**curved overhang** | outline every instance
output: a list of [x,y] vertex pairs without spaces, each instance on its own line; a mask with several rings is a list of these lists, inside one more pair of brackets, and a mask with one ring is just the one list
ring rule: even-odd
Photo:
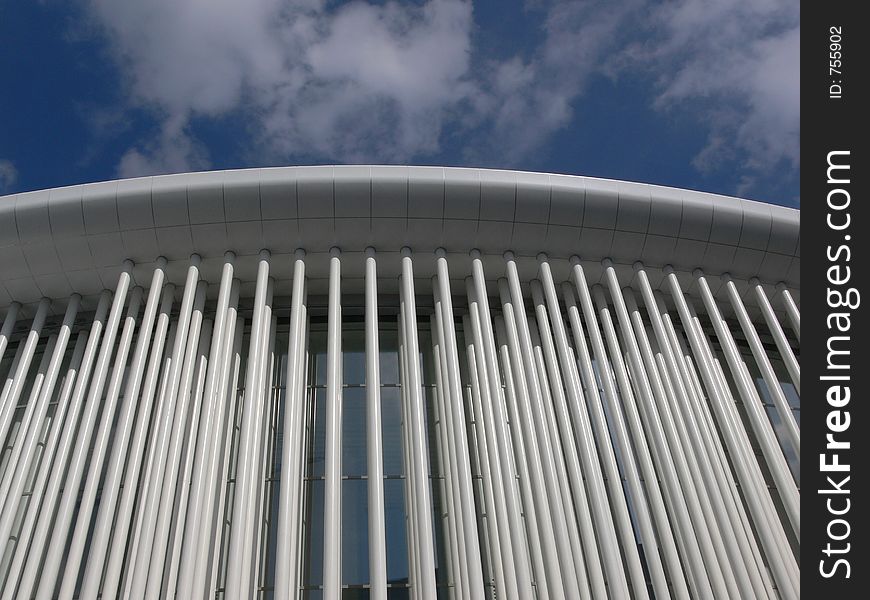
[[577,176],[485,169],[391,166],[316,166],[233,170],[146,177],[64,187],[0,197],[0,307],[14,301],[29,304],[42,297],[61,298],[76,292],[88,297],[110,287],[126,258],[147,272],[161,255],[182,274],[190,254],[200,254],[204,267],[219,265],[226,250],[233,250],[241,260],[240,276],[245,277],[245,256],[252,265],[259,250],[267,247],[274,256],[290,255],[299,247],[311,254],[326,253],[333,245],[352,255],[370,246],[387,255],[407,246],[418,252],[431,252],[440,247],[461,257],[474,247],[494,258],[509,250],[533,263],[539,252],[558,260],[576,255],[593,263],[608,257],[628,271],[636,260],[654,269],[668,265],[685,274],[699,268],[712,275],[728,273],[744,282],[754,277],[771,286],[781,283],[800,293],[799,211],[769,204],[675,188]]

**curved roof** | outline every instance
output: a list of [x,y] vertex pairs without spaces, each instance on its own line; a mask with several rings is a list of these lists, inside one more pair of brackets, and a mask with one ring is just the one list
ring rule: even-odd
[[31,303],[43,295],[56,298],[77,291],[87,294],[101,288],[105,270],[116,272],[124,258],[149,265],[159,256],[181,261],[194,252],[205,258],[222,256],[228,248],[243,257],[268,247],[274,254],[291,253],[299,246],[312,253],[336,246],[351,252],[373,245],[380,251],[396,251],[405,245],[422,252],[442,247],[455,252],[478,248],[485,254],[511,250],[521,257],[545,252],[555,258],[575,255],[594,260],[608,257],[624,265],[640,260],[652,267],[670,264],[682,271],[700,267],[712,274],[728,272],[739,278],[757,277],[765,283],[782,283],[800,289],[799,210],[689,190],[585,177],[501,170],[394,166],[320,166],[231,170],[138,178],[65,187],[0,197],[0,306],[14,300]]

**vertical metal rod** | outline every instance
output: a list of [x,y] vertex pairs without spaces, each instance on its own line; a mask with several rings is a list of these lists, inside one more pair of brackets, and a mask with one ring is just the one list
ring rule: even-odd
[[[87,539],[97,499],[98,488],[103,469],[103,464],[109,450],[108,446],[116,416],[115,412],[127,363],[127,358],[134,333],[143,289],[137,286],[133,291],[121,335],[113,369],[105,395],[99,425],[94,435],[93,444],[85,485],[79,501],[78,515],[72,530],[72,537],[65,567],[60,585],[59,598],[71,598],[75,591]],[[149,294],[152,307],[156,309],[157,293]],[[78,464],[74,457],[74,464]]]
[[[71,394],[80,371],[88,337],[84,330],[77,335],[77,340],[58,395],[56,407],[51,420],[50,429],[41,454],[32,459],[32,470],[38,473],[28,496],[19,494],[16,499],[16,506],[7,506],[10,511],[18,512],[23,506],[24,520],[16,534],[16,541],[7,573],[0,572],[0,591],[4,592],[2,598],[6,600],[14,597],[19,579],[24,569],[24,563],[39,513],[39,507],[52,470],[56,449],[62,433]],[[95,317],[105,318],[108,302],[107,298],[99,307]],[[27,489],[25,481],[22,492]],[[8,539],[8,534],[1,539]],[[16,529],[14,524],[11,529]]]
[[330,252],[328,315],[325,429],[326,433],[325,448],[324,525],[323,560],[323,596],[325,600],[340,600],[342,573],[341,567],[342,467],[342,391],[341,368],[342,353],[341,340],[342,329],[341,292],[341,270],[340,249],[334,247]]
[[211,444],[215,435],[215,421],[217,389],[225,347],[227,313],[232,289],[235,257],[234,252],[225,253],[215,314],[208,360],[208,367],[202,401],[203,407],[200,426],[197,433],[196,449],[194,457],[192,481],[190,493],[191,501],[185,523],[184,540],[179,570],[178,594],[183,597],[191,599],[194,595],[194,577],[197,551],[202,533],[201,519],[203,505],[206,501],[205,484],[208,455],[206,450]]
[[512,528],[510,521],[518,519],[516,515],[509,514],[505,497],[504,482],[512,480],[504,475],[498,441],[496,437],[494,420],[492,416],[492,405],[491,392],[482,342],[478,303],[471,279],[466,279],[469,308],[468,322],[470,326],[465,332],[470,335],[474,358],[479,401],[475,403],[475,421],[481,424],[480,428],[487,449],[485,457],[488,465],[493,494],[495,513],[492,523],[497,528],[500,544],[498,549],[503,567],[505,586],[509,597],[518,597],[519,591],[516,575],[515,559],[512,541],[512,531],[516,526],[515,522]]
[[[35,584],[47,540],[50,533],[55,503],[62,488],[68,458],[72,448],[94,359],[105,323],[111,296],[110,292],[104,291],[101,296],[88,339],[79,375],[76,380],[68,410],[67,425],[63,428],[60,439],[57,444],[57,452],[51,467],[51,474],[44,492],[40,497],[32,496],[28,509],[38,514],[31,544],[29,559],[26,563],[17,592],[25,597],[29,597]],[[23,555],[26,550],[23,545],[19,547]],[[7,585],[7,592],[14,588]]]
[[[654,519],[663,540],[671,537],[670,544],[674,544],[673,529],[677,528],[685,539],[696,539],[698,545],[685,553],[693,552],[699,547],[715,594],[732,593],[727,586],[704,520],[700,516],[696,495],[687,500],[681,494],[663,494],[654,465],[659,465],[663,482],[669,491],[680,487],[669,448],[664,447],[661,425],[648,417],[645,404],[652,402],[644,393],[638,402],[632,383],[638,384],[637,394],[642,394],[640,383],[644,377],[633,368],[629,374],[613,320],[601,284],[592,287],[592,294],[598,313],[598,319],[609,354],[610,365],[621,399],[622,415],[617,414],[618,408],[611,414],[616,422],[623,419],[635,449],[636,460],[629,454],[623,456],[623,465],[626,471],[626,482],[631,492],[637,514],[647,516],[639,518],[640,536],[645,548],[644,554],[648,556],[656,546],[647,539],[646,527],[652,525],[652,521],[645,523],[645,519]],[[671,509],[673,527],[668,521],[665,500]],[[644,492],[649,508],[644,506]],[[662,552],[667,551],[663,541]],[[693,494],[694,487],[686,493]],[[650,440],[646,439],[647,428]]]
[[257,551],[254,531],[262,481],[259,476],[261,475],[263,426],[265,414],[268,410],[268,405],[265,400],[266,381],[271,350],[274,346],[272,332],[272,305],[274,282],[270,277],[267,284],[266,299],[263,309],[262,330],[258,352],[259,362],[255,376],[252,403],[247,400],[247,393],[251,387],[246,381],[246,404],[253,408],[252,434],[249,450],[250,454],[245,479],[236,479],[236,490],[243,489],[246,496],[244,504],[245,509],[241,514],[244,530],[243,553],[237,557],[241,564],[241,596],[250,596],[254,594],[254,572],[253,560]]
[[214,339],[213,330],[214,321],[205,318],[202,325],[196,360],[194,382],[191,393],[192,410],[187,427],[188,431],[184,444],[184,456],[178,481],[173,520],[169,535],[170,544],[168,558],[170,562],[162,586],[162,594],[179,596],[178,581],[182,547],[196,540],[185,539],[186,524],[189,517],[192,491],[191,484],[193,462],[197,439],[201,424],[201,413],[209,364],[208,357],[211,353],[211,346],[219,341]]
[[81,296],[74,293],[70,298],[51,358],[47,370],[46,378],[40,391],[37,401],[33,403],[32,424],[27,428],[20,444],[16,444],[9,459],[9,466],[4,474],[0,492],[0,508],[2,515],[0,522],[0,540],[4,545],[9,536],[13,519],[18,510],[20,500],[31,465],[35,455],[61,365],[67,349],[72,327],[79,309]]
[[476,452],[483,494],[483,509],[490,550],[490,565],[494,587],[498,597],[505,597],[507,586],[502,556],[502,544],[500,538],[500,529],[498,525],[498,514],[494,493],[493,474],[488,457],[491,453],[488,447],[488,441],[485,434],[482,413],[480,388],[475,347],[471,330],[472,328],[469,315],[462,315],[463,338],[466,348],[470,389],[470,402]]
[[166,258],[160,257],[157,262],[152,278],[146,305],[130,365],[130,372],[126,385],[115,431],[112,451],[103,481],[101,497],[88,554],[87,558],[81,588],[81,597],[94,597],[98,595],[107,547],[110,539],[116,504],[120,490],[122,473],[139,400],[138,396],[144,373],[149,346],[152,340],[153,328],[159,304],[165,276]]
[[800,429],[786,399],[777,375],[774,371],[763,345],[745,307],[733,280],[727,275],[723,277],[728,296],[764,380],[787,434],[799,457],[800,453]]
[[[679,429],[678,435],[688,442],[686,448],[691,450],[690,457],[694,456],[695,477],[706,485],[714,505],[716,516],[724,535],[734,537],[739,547],[739,560],[746,561],[749,574],[756,595],[762,598],[767,591],[760,573],[746,558],[752,555],[751,545],[739,523],[739,514],[724,480],[724,473],[711,460],[694,413],[691,409],[691,402],[672,348],[663,324],[662,318],[645,270],[642,264],[636,263],[635,267],[640,288],[659,350],[655,358],[663,364],[659,365],[668,392],[665,397],[672,402],[671,412]],[[651,348],[632,292],[626,289],[626,300],[635,322],[639,340],[647,358],[651,355]]]
[[200,518],[199,530],[194,551],[193,573],[190,598],[201,598],[207,594],[206,583],[208,566],[213,552],[212,540],[214,535],[214,509],[220,470],[224,467],[220,461],[224,454],[223,448],[230,433],[227,432],[228,422],[226,415],[233,412],[234,398],[229,398],[228,383],[232,369],[232,360],[236,346],[241,344],[241,333],[237,329],[241,321],[237,316],[240,283],[238,279],[231,279],[230,292],[225,311],[225,322],[221,344],[221,352],[217,357],[217,371],[212,394],[214,410],[214,434],[208,438],[208,445],[205,451],[204,479],[201,488],[205,497]]
[[235,597],[245,597],[249,594],[246,586],[249,575],[243,571],[243,556],[251,550],[245,547],[245,531],[249,494],[250,490],[246,489],[245,483],[250,479],[250,473],[253,468],[256,416],[260,408],[257,402],[259,396],[257,386],[260,364],[262,360],[263,337],[267,331],[264,327],[264,316],[269,285],[270,253],[263,249],[259,254],[254,303],[254,308],[244,384],[244,407],[242,411],[242,426],[238,448],[238,462],[233,493],[233,516],[231,526],[229,556],[226,583],[226,594]]
[[[114,531],[105,533],[111,535],[104,550],[92,545],[93,550],[86,569],[93,572],[92,578],[98,580],[105,569],[102,596],[105,600],[111,600],[117,593],[134,504],[136,502],[140,471],[143,463],[146,439],[152,416],[152,408],[161,368],[175,289],[174,284],[167,284],[163,288],[160,306],[146,372],[142,385],[141,397],[133,397],[132,402],[138,405],[135,427],[127,452],[120,459],[127,466],[120,469],[125,473],[116,511],[112,511],[106,504],[107,520],[112,518],[114,512],[115,522]],[[105,559],[100,557],[101,551]]]
[[800,496],[769,419],[765,413],[755,387],[745,375],[743,362],[726,322],[722,318],[706,279],[703,274],[696,272],[695,276],[705,306],[723,350],[752,428],[760,445],[766,463],[777,486],[777,490],[796,535],[800,536]]
[[[38,400],[42,394],[52,356],[56,350],[58,338],[56,334],[49,334],[39,363],[33,376],[29,395],[25,401],[23,414],[20,419],[16,419],[15,427],[11,431],[6,444],[3,450],[10,450],[6,456],[6,463],[7,467],[3,473],[3,488],[0,502],[6,501],[8,494],[8,490],[14,476],[19,470],[18,459],[28,438],[28,434],[32,429],[37,438],[41,435],[42,423],[33,423],[36,416]],[[16,406],[16,411],[21,410]],[[10,520],[15,516],[11,515]]]
[[[765,527],[778,540],[774,547],[791,576],[790,585],[794,593],[798,592],[799,571],[780,517],[767,489],[767,483],[758,464],[741,416],[736,409],[736,401],[731,392],[722,367],[719,358],[713,355],[712,345],[707,332],[703,327],[690,299],[686,298],[688,308],[696,333],[702,341],[702,348],[705,353],[705,357],[714,372],[721,396],[725,399],[725,404],[727,416],[737,433],[739,448],[749,468],[752,479],[750,483],[764,510],[763,517],[766,521]],[[748,380],[749,375],[744,363],[743,368],[744,377]]]
[[[633,592],[647,596],[639,554],[635,543],[626,499],[621,487],[621,478],[615,456],[617,452],[623,459],[625,467],[631,472],[633,464],[635,473],[637,468],[634,462],[628,432],[619,402],[604,344],[583,268],[578,257],[571,258],[573,279],[587,325],[587,329],[604,391],[604,397],[613,420],[612,443],[606,442],[610,428],[598,393],[593,391],[590,406],[593,411],[592,418],[599,437],[599,449],[604,459],[604,469],[610,494],[617,534],[622,543],[622,549],[628,568],[628,573]],[[581,350],[586,345],[579,342],[583,337],[578,313],[572,320],[576,343]],[[586,390],[598,390],[590,364],[586,368]],[[609,564],[608,580],[612,582],[615,576],[613,560],[605,562],[605,569]],[[572,294],[568,306],[576,304]],[[629,482],[639,478],[626,475]],[[637,496],[638,504],[642,501],[643,495]]]
[[[571,487],[563,449],[563,441],[560,436],[554,407],[554,403],[564,402],[564,390],[562,386],[561,374],[558,370],[549,327],[539,327],[542,305],[537,303],[533,290],[533,301],[539,328],[530,331],[539,391],[542,399],[543,416],[554,458],[554,471],[557,477],[559,497],[554,502],[559,505],[558,517],[554,519],[556,529],[560,529],[567,538],[572,564],[566,564],[563,568],[563,577],[568,578],[566,587],[571,586],[576,580],[576,588],[580,598],[590,598],[589,583],[585,568],[586,561],[579,535],[577,516],[571,492]],[[545,332],[549,337],[541,336]]]
[[151,550],[158,513],[166,464],[166,456],[169,449],[173,418],[175,414],[176,400],[180,383],[195,294],[200,275],[199,271],[200,257],[194,254],[191,258],[186,277],[184,291],[176,328],[165,395],[165,402],[160,402],[160,411],[154,424],[154,457],[151,469],[148,495],[141,498],[141,530],[137,545],[135,562],[132,566],[131,593],[134,597],[145,598],[150,563],[153,556]]
[[301,486],[299,485],[301,474],[298,470],[299,461],[298,456],[301,450],[304,424],[301,418],[303,414],[299,409],[300,400],[297,391],[304,376],[302,369],[305,363],[299,359],[305,354],[302,334],[305,328],[302,312],[305,289],[305,252],[301,249],[296,252],[294,264],[288,349],[283,431],[281,486],[279,501],[277,545],[276,553],[275,599],[288,600],[295,597],[299,587],[297,566],[297,556]]
[[[641,315],[631,288],[624,288],[622,292],[625,306],[633,324],[638,349],[652,389],[653,397],[658,406],[665,432],[675,457],[680,477],[688,476],[694,486],[712,538],[716,544],[722,546],[725,558],[733,570],[737,585],[742,595],[753,597],[763,596],[765,592],[759,578],[755,578],[745,561],[747,557],[739,545],[724,505],[709,472],[702,472],[688,433],[679,411],[672,411],[666,386],[653,353]],[[723,553],[719,551],[719,558],[723,560]]]
[[[226,405],[226,423],[224,429],[225,433],[219,441],[215,479],[214,494],[217,504],[214,508],[211,522],[213,530],[211,538],[204,536],[201,542],[211,539],[211,545],[200,557],[197,568],[199,577],[200,565],[203,570],[202,577],[208,578],[208,587],[204,592],[206,598],[213,597],[221,585],[220,578],[220,559],[222,551],[229,546],[231,539],[223,541],[230,533],[226,524],[231,505],[228,495],[229,480],[232,467],[233,440],[239,419],[238,414],[242,409],[243,393],[239,388],[242,366],[242,350],[245,326],[244,318],[237,315],[237,310],[231,309],[231,314],[236,313],[236,323],[231,353],[229,359],[227,371],[222,382],[226,389],[223,401]],[[222,584],[226,590],[226,576]]]
[[[92,432],[96,422],[115,339],[130,281],[131,261],[125,261],[124,269],[120,275],[90,387],[88,393],[74,450],[64,484],[62,496],[57,504],[57,511],[50,543],[48,545],[36,596],[42,598],[53,596],[69,531],[90,446]],[[136,288],[131,299],[124,333],[132,336],[132,325],[138,312],[141,295],[141,288]],[[119,349],[119,358],[122,352],[124,360],[119,362],[126,363],[126,350],[129,346],[122,345]]]
[[416,512],[417,508],[414,472],[416,468],[410,448],[411,424],[408,387],[407,382],[408,364],[407,349],[404,332],[404,316],[405,308],[404,297],[400,293],[399,302],[400,306],[399,310],[397,331],[398,335],[399,374],[401,384],[401,427],[402,433],[405,500],[405,512],[407,547],[409,571],[408,579],[409,593],[413,600],[419,600],[420,566]]
[[18,301],[13,301],[9,306],[6,314],[4,318],[3,324],[0,328],[0,362],[5,355],[5,351],[8,345],[9,338],[15,326],[18,315],[21,305]]
[[535,495],[535,509],[540,517],[539,524],[544,560],[547,570],[547,587],[554,598],[578,598],[580,593],[574,565],[571,559],[570,542],[567,538],[566,516],[561,505],[559,485],[555,469],[555,459],[547,430],[540,385],[534,360],[530,330],[518,274],[512,253],[505,253],[507,279],[499,279],[500,298],[504,315],[513,369],[517,379],[517,387],[524,446],[529,455],[529,470]]
[[[774,595],[772,582],[767,568],[763,563],[755,534],[750,527],[743,502],[735,483],[736,479],[733,474],[704,397],[702,387],[682,341],[677,335],[661,293],[657,291],[651,296],[655,303],[651,305],[660,315],[669,346],[674,354],[678,377],[673,381],[681,381],[686,391],[687,403],[685,407],[686,418],[690,421],[690,426],[700,433],[702,442],[709,456],[712,471],[717,474],[724,499],[736,512],[739,517],[731,521],[736,524],[741,523],[743,533],[751,548],[761,575],[769,594]],[[741,527],[736,525],[734,530],[739,531]]]
[[174,509],[182,449],[185,437],[184,430],[191,401],[191,388],[201,341],[201,334],[207,284],[203,279],[197,283],[180,378],[175,401],[175,408],[170,427],[170,432],[162,481],[158,480],[158,487],[154,491],[160,497],[151,540],[147,550],[152,554],[146,582],[145,597],[154,598],[161,596],[162,583],[164,579],[170,525],[175,514],[183,511],[183,507]]
[[501,397],[501,376],[498,365],[492,321],[486,287],[486,281],[479,251],[472,251],[472,270],[473,296],[478,314],[471,313],[473,330],[477,322],[476,340],[480,343],[485,374],[484,382],[488,388],[489,403],[484,404],[484,416],[494,436],[496,465],[501,479],[498,483],[505,501],[504,509],[506,513],[511,553],[510,561],[505,563],[505,567],[511,569],[514,573],[510,580],[515,581],[518,597],[531,597],[533,593],[530,570],[530,561],[522,522],[521,507],[513,464],[506,418]]
[[797,306],[789,291],[784,284],[778,284],[777,289],[781,292],[782,300],[793,329],[799,343],[800,341],[800,312]]
[[[564,421],[564,436],[570,439],[569,460],[578,470],[581,461],[585,472],[603,476],[600,461],[595,446],[594,437],[589,415],[586,408],[588,403],[583,393],[576,359],[571,354],[566,330],[550,266],[545,255],[538,255],[541,282],[532,286],[533,295],[538,289],[538,295],[543,294],[552,324],[556,348],[564,377],[567,406],[557,405],[562,413],[560,419]],[[584,546],[592,593],[595,598],[605,595],[603,570],[596,543],[589,504],[590,500],[586,485],[581,477],[573,484],[577,517]],[[679,582],[675,577],[674,590],[679,590]],[[573,419],[574,430],[572,435],[569,423]],[[541,320],[545,321],[546,314],[541,313]],[[542,310],[545,302],[542,298],[540,303]],[[545,341],[550,336],[542,334]],[[585,339],[582,343],[585,352]]]
[[714,408],[717,412],[722,434],[725,438],[731,452],[731,457],[736,469],[753,517],[757,524],[760,537],[771,564],[778,587],[787,598],[796,597],[789,570],[782,559],[775,534],[768,523],[767,512],[760,494],[756,493],[755,479],[750,465],[743,453],[734,424],[725,414],[725,399],[711,361],[706,355],[704,346],[695,326],[680,285],[672,269],[667,269],[666,280],[688,336],[705,384],[713,400]]
[[[672,512],[686,511],[691,520],[705,561],[716,585],[719,570],[731,595],[742,593],[752,594],[748,575],[732,570],[732,559],[727,552],[705,489],[701,486],[696,486],[697,474],[691,474],[688,460],[668,407],[654,361],[645,370],[637,338],[634,333],[619,281],[611,261],[607,259],[602,263],[605,268],[605,278],[613,303],[628,356],[628,360],[640,398],[640,415],[652,441],[654,455],[658,460]],[[679,563],[675,556],[676,548],[671,546],[672,559]],[[613,335],[614,348],[619,343]]]
[[426,445],[425,407],[422,395],[421,384],[416,306],[413,277],[413,267],[410,249],[402,249],[401,271],[401,293],[404,304],[404,333],[408,367],[407,375],[412,437],[409,443],[415,468],[413,472],[419,537],[418,544],[421,579],[419,583],[420,597],[424,600],[434,599],[436,594],[434,540],[432,525],[432,504],[430,495],[428,455]]
[[526,450],[520,420],[515,374],[511,364],[510,347],[504,316],[500,315],[495,317],[496,333],[499,344],[499,352],[501,356],[501,364],[505,382],[505,398],[512,431],[511,440],[519,477],[519,485],[523,506],[523,512],[534,579],[535,595],[539,598],[550,598],[539,523],[543,523],[537,512]]
[[482,564],[472,483],[466,421],[463,406],[462,384],[460,380],[459,362],[455,328],[455,321],[446,252],[440,248],[436,253],[436,267],[438,283],[438,297],[436,301],[440,306],[441,331],[444,337],[443,345],[447,367],[446,374],[449,393],[446,398],[450,406],[449,413],[453,433],[451,437],[455,450],[457,465],[456,472],[462,516],[464,543],[466,551],[466,566],[468,570],[468,597],[472,600],[482,600],[484,593]]
[[750,279],[750,284],[753,288],[764,318],[774,340],[778,351],[788,371],[793,384],[800,395],[800,366],[794,354],[782,327],[759,280],[756,278]]
[[[459,509],[460,500],[456,482],[456,463],[452,438],[452,428],[447,400],[447,369],[442,346],[443,342],[443,334],[440,330],[440,307],[436,303],[435,310],[430,316],[431,339],[436,382],[435,395],[438,412],[439,449],[443,497],[446,499],[446,525],[450,543],[450,579],[448,584],[451,589],[451,598],[463,598],[467,596],[467,583],[466,554],[463,537],[461,533],[462,523],[462,515]],[[437,297],[437,280],[433,280],[433,291]]]
[[27,374],[40,337],[50,304],[49,298],[42,298],[38,305],[28,333],[25,339],[19,343],[19,348],[23,348],[17,363],[9,372],[13,373],[10,386],[4,388],[0,397],[0,438],[0,444],[4,443],[11,427],[18,401],[27,380]]
[[370,574],[370,595],[373,600],[387,600],[387,591],[385,520],[385,505],[383,481],[383,455],[381,421],[381,406],[379,364],[377,266],[374,249],[369,247],[366,251],[365,270],[365,339],[367,454],[368,500],[369,570]]
[[294,286],[298,277],[300,282],[297,321],[295,328],[297,340],[294,356],[294,374],[293,385],[288,391],[294,414],[293,430],[295,437],[293,441],[291,468],[288,478],[288,491],[293,491],[292,500],[289,510],[288,558],[287,565],[291,572],[290,585],[291,598],[298,597],[300,589],[300,563],[302,539],[302,528],[303,484],[306,461],[305,428],[307,388],[308,329],[307,290],[305,286],[304,251],[297,251],[294,273]]

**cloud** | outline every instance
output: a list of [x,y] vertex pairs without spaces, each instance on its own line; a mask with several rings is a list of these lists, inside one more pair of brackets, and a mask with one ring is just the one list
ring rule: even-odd
[[695,165],[702,170],[712,170],[736,160],[745,171],[745,181],[749,188],[754,178],[781,165],[793,170],[799,166],[800,76],[800,49],[799,6],[793,0],[721,0],[713,3],[702,0],[679,0],[652,6],[639,24],[642,38],[632,43],[609,64],[614,73],[642,71],[656,80],[655,106],[662,110],[680,111],[696,119],[709,129],[708,144],[696,158]]
[[131,148],[125,155],[118,170],[124,175],[182,169],[207,163],[204,152],[189,135],[192,118],[213,117],[243,109],[263,149],[281,156],[308,154],[350,161],[373,159],[399,161],[438,150],[442,126],[447,116],[473,89],[464,82],[469,70],[471,3],[460,0],[430,0],[420,5],[389,2],[378,6],[354,1],[332,11],[321,0],[251,0],[241,3],[231,0],[151,0],[132,3],[92,0],[90,7],[104,27],[127,77],[132,102],[153,110],[164,119],[159,136],[144,147]]
[[7,159],[0,159],[0,193],[4,193],[12,187],[16,183],[18,175],[18,171],[13,163]]
[[461,141],[466,162],[515,166],[542,150],[555,133],[591,115],[574,115],[579,101],[595,76],[639,77],[651,86],[649,106],[698,123],[710,136],[693,163],[704,172],[739,164],[746,187],[781,164],[792,171],[799,165],[799,10],[794,0],[673,0],[659,4],[642,0],[583,1],[565,0],[529,0],[525,14],[541,40],[534,47],[497,59],[476,43],[472,3],[468,0],[389,1],[378,3],[356,0],[339,5],[325,0],[147,0],[129,3],[106,0],[85,0],[107,38],[124,75],[131,105],[152,111],[160,123],[154,136],[126,150],[117,170],[125,176],[209,167],[208,152],[193,133],[196,120],[240,115],[247,127],[242,144],[255,148],[255,162],[283,162],[299,158],[345,162],[406,162],[439,154],[448,134]]

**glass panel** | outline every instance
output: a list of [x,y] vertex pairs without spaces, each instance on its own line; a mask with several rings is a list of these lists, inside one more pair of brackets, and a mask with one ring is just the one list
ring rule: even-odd
[[342,444],[342,471],[345,476],[363,476],[367,471],[366,388],[353,387],[343,389]]
[[385,507],[385,528],[387,563],[387,578],[389,583],[408,583],[408,564],[406,530],[404,481],[400,479],[389,479],[384,481]]
[[370,590],[362,588],[355,588],[351,589],[346,589],[342,590],[342,600],[368,600],[370,597]]
[[381,384],[400,384],[399,373],[397,343],[397,333],[394,327],[390,327],[386,328],[382,327],[379,333],[379,367]]
[[359,330],[343,331],[342,340],[343,362],[343,384],[360,385],[365,383],[365,345],[364,332]]
[[308,585],[321,585],[323,572],[323,542],[324,528],[323,519],[324,497],[324,480],[315,480],[308,483],[309,488],[304,517],[305,534],[303,576],[303,584]]
[[367,480],[343,480],[342,485],[342,526],[341,530],[342,540],[342,580],[344,584],[352,585],[369,583],[368,523]]
[[313,415],[314,427],[313,432],[309,432],[309,457],[308,461],[310,477],[320,477],[324,476],[325,460],[325,405],[326,390],[321,388],[314,390],[313,397]]
[[385,476],[401,476],[403,471],[403,451],[401,427],[402,416],[400,395],[402,388],[390,387],[381,387],[382,432],[384,471]]
[[406,587],[396,587],[392,588],[388,588],[388,600],[409,600],[410,596],[409,593],[409,589]]

